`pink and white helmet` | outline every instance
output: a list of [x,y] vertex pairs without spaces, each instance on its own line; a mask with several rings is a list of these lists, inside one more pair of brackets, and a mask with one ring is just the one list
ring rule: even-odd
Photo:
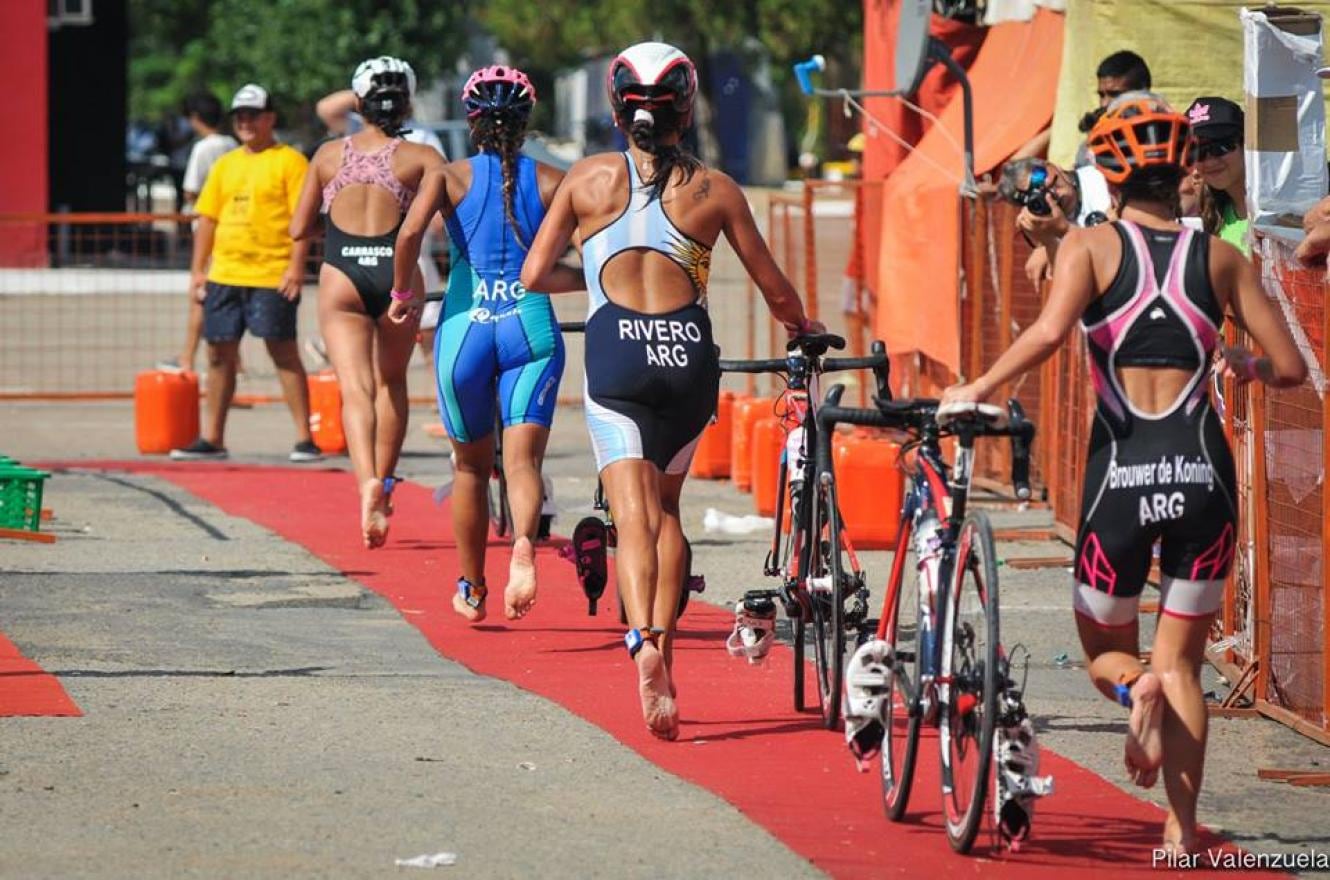
[[616,115],[623,115],[629,104],[648,109],[669,107],[685,118],[690,114],[697,89],[697,76],[695,66],[685,53],[673,46],[658,42],[643,42],[623,50],[611,63],[607,83],[610,100]]
[[483,113],[504,111],[528,114],[536,100],[535,89],[527,75],[516,67],[502,65],[493,65],[474,71],[463,86],[461,98],[467,109],[467,117],[471,118]]

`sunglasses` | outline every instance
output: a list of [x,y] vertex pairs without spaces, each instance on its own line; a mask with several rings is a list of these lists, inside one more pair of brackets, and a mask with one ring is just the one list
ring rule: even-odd
[[1197,161],[1223,157],[1235,151],[1243,143],[1238,139],[1230,139],[1230,140],[1198,142],[1195,147],[1194,154]]
[[1125,93],[1125,90],[1100,90],[1096,93],[1101,100],[1110,100],[1115,99]]

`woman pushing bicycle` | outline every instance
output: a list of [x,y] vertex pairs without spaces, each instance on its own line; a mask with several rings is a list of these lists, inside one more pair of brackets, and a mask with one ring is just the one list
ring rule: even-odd
[[[1079,634],[1094,685],[1108,698],[1130,708],[1124,763],[1134,783],[1151,788],[1162,770],[1170,808],[1162,837],[1166,850],[1189,853],[1197,844],[1196,806],[1203,773],[1208,718],[1198,676],[1207,635],[1233,559],[1237,513],[1234,462],[1219,418],[1212,407],[1207,380],[1214,351],[1219,348],[1228,374],[1278,387],[1296,386],[1308,371],[1276,306],[1266,297],[1255,269],[1231,244],[1176,224],[1178,184],[1191,163],[1192,140],[1188,120],[1155,96],[1137,93],[1118,99],[1091,131],[1088,146],[1114,193],[1119,221],[1069,233],[1060,251],[1050,295],[1040,316],[981,378],[946,390],[944,402],[981,401],[1051,356],[1079,320],[1086,337],[1097,403],[1087,459],[1081,521],[1076,549],[1073,602]],[[1156,540],[1161,543],[1160,611],[1148,670],[1138,658],[1138,608]],[[1265,356],[1222,345],[1219,331],[1226,315],[1253,337]]]
[[[447,164],[427,178],[399,233],[395,261],[395,299],[412,278],[425,229],[436,210],[443,213],[450,238],[451,268],[434,349],[439,408],[456,457],[451,510],[461,569],[453,609],[473,623],[485,619],[487,590],[484,567],[488,528],[487,489],[495,454],[496,402],[503,429],[503,456],[515,537],[504,596],[505,614],[510,620],[524,616],[535,603],[537,591],[533,541],[537,533],[543,499],[541,469],[564,363],[564,346],[550,300],[524,287],[517,275],[563,174],[520,153],[536,91],[525,74],[514,67],[495,65],[473,72],[461,92],[477,156]],[[581,279],[561,277],[540,291],[559,292],[582,289]],[[393,303],[393,314],[401,314],[424,303],[422,294]]]
[[697,440],[716,408],[720,372],[705,304],[711,252],[723,232],[762,291],[773,314],[793,334],[824,329],[806,318],[798,296],[773,260],[756,227],[742,191],[727,175],[706,167],[679,144],[692,119],[697,73],[687,55],[670,45],[647,42],[623,50],[610,65],[608,88],[616,123],[631,142],[626,153],[593,156],[577,162],[560,187],[522,269],[522,283],[536,289],[562,289],[583,283],[577,271],[558,264],[575,230],[580,236],[589,309],[586,327],[586,417],[597,464],[618,529],[617,573],[630,627],[624,641],[637,666],[643,716],[653,735],[671,740],[678,736],[678,713],[670,668],[670,636],[674,627],[685,562],[685,542],[679,518],[679,498]]
[[[443,165],[437,150],[403,141],[403,123],[409,118],[416,79],[409,63],[385,56],[364,61],[356,70],[352,82],[365,130],[322,146],[315,155],[290,226],[291,237],[299,239],[313,235],[320,206],[326,220],[324,262],[319,275],[319,326],[341,389],[345,433],[360,491],[362,536],[366,547],[376,548],[386,541],[393,477],[405,435],[408,412],[406,372],[413,348],[420,310],[387,319],[393,286],[393,247],[397,231],[426,173]],[[397,281],[398,288],[424,296],[424,286],[417,269]]]

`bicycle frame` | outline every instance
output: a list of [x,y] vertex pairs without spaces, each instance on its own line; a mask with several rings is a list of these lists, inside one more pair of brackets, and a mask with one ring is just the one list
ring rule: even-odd
[[[942,457],[939,432],[934,424],[915,448],[915,462],[907,472],[909,482],[902,507],[900,528],[883,607],[894,612],[898,590],[903,588],[906,559],[921,520],[932,515],[937,521],[936,553],[924,554],[930,548],[916,547],[916,556],[921,569],[919,605],[924,619],[919,643],[924,644],[923,632],[937,634],[940,610],[946,607],[951,592],[960,586],[954,582],[961,573],[954,569],[954,561],[960,555],[957,541],[966,512],[973,467],[973,449],[976,433],[972,426],[960,426],[955,435],[958,441],[955,465],[949,469]],[[950,654],[952,633],[948,630],[941,639],[928,638],[921,666],[921,680],[913,683],[905,666],[898,659],[895,671],[910,702],[910,712],[921,711],[927,717],[946,695],[936,689],[951,683],[936,672],[943,668],[943,657]],[[896,623],[887,613],[879,619],[876,637],[885,640]]]

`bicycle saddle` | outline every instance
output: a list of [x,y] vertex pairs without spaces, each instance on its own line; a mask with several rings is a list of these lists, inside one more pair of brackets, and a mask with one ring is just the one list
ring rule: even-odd
[[799,335],[789,340],[787,344],[787,351],[799,350],[809,357],[818,357],[830,350],[843,350],[846,345],[845,339],[833,333]]

